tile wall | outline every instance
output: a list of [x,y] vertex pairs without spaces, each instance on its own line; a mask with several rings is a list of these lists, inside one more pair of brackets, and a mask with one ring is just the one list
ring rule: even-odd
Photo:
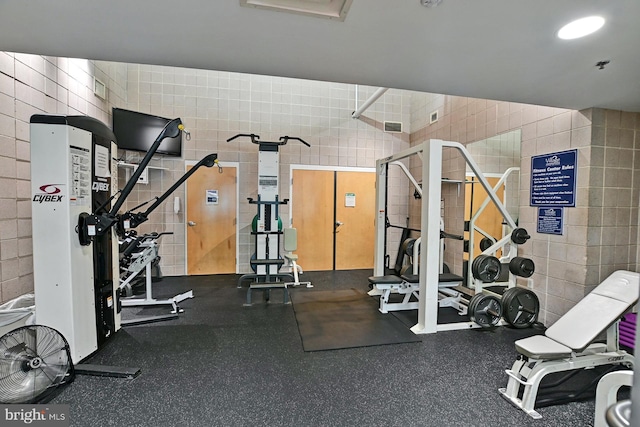
[[[168,67],[127,64],[127,102],[112,106],[168,117],[180,117],[191,134],[191,141],[185,141],[183,159],[158,158],[155,163],[170,170],[150,172],[158,177],[149,188],[137,185],[129,203],[134,204],[151,198],[168,188],[184,173],[184,160],[198,160],[212,152],[217,152],[221,162],[240,162],[240,219],[239,273],[250,272],[249,260],[254,244],[250,231],[250,223],[255,213],[255,206],[244,202],[248,197],[257,198],[257,147],[244,138],[227,143],[227,139],[239,133],[257,133],[261,140],[274,141],[284,135],[301,137],[312,146],[308,148],[293,140],[280,149],[280,198],[289,198],[290,165],[313,165],[329,167],[373,168],[377,159],[409,146],[410,106],[411,95],[408,91],[390,90],[357,120],[350,117],[355,108],[355,86],[351,85],[232,73]],[[163,238],[161,249],[163,274],[180,275],[185,273],[184,213],[173,214],[173,203],[167,202],[140,231],[164,229],[175,234]],[[404,133],[387,133],[382,130],[384,120],[402,121],[406,129]],[[396,205],[390,210],[399,218],[407,218],[403,197],[395,200]],[[359,103],[364,102],[377,88],[359,87]],[[391,180],[392,191],[406,193],[406,188],[396,184]],[[286,204],[282,210],[283,222],[288,225],[289,209]],[[141,156],[127,151],[126,160],[134,162]],[[184,200],[184,188],[180,187],[174,194]],[[396,247],[398,243],[390,242],[390,248]]]
[[[293,164],[362,168],[375,166],[375,160],[409,146],[410,92],[391,89],[357,120],[350,117],[355,105],[355,85],[350,85],[177,68],[104,62],[0,52],[0,303],[33,289],[32,241],[31,236],[29,122],[30,116],[37,113],[66,115],[81,114],[92,116],[111,126],[111,107],[125,108],[166,117],[181,117],[191,133],[191,141],[186,141],[182,158],[157,156],[150,164],[164,168],[150,171],[150,185],[137,185],[128,202],[128,207],[161,194],[185,173],[185,160],[198,160],[211,152],[217,152],[221,161],[240,162],[240,201],[257,195],[257,147],[247,141],[225,142],[227,138],[238,133],[257,133],[264,140],[276,140],[283,135],[300,136],[312,145],[310,149],[291,142],[281,150],[281,194],[289,198],[289,167]],[[182,275],[185,271],[184,213],[173,214],[173,198],[150,215],[150,220],[140,227],[140,232],[163,230],[174,231],[175,235],[163,237],[160,250],[164,275]],[[240,235],[239,272],[249,272],[248,260],[253,248],[249,225],[255,209],[247,203],[240,203]],[[406,220],[407,214],[402,193],[408,190],[391,179],[390,188],[397,206],[390,205],[390,213]],[[382,132],[384,120],[403,121],[405,132],[400,134]],[[102,100],[93,94],[93,76],[107,84],[107,100]],[[359,103],[364,102],[377,88],[359,87]],[[119,156],[130,162],[140,161],[140,153],[119,151]],[[124,185],[128,169],[119,168],[120,186]],[[176,193],[184,201],[184,190],[181,186]],[[287,224],[289,213],[285,206],[283,218]]]
[[[103,75],[92,62],[82,59],[73,59],[0,52],[0,303],[33,290],[33,271],[32,248],[29,121],[32,114],[90,115],[107,123],[108,115],[107,103],[93,94],[93,75]],[[113,102],[117,100],[114,83],[112,97]]]

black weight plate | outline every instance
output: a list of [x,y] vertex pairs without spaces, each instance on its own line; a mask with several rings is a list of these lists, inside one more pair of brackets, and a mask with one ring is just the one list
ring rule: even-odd
[[511,238],[511,240],[516,244],[524,244],[531,237],[528,233],[526,229],[522,228],[517,228],[512,231]]
[[509,271],[514,275],[526,278],[531,277],[535,271],[535,265],[532,259],[521,257],[514,257],[509,263]]
[[503,314],[506,322],[515,328],[521,329],[529,327],[534,324],[537,320],[540,308],[538,297],[535,293],[527,289],[513,287],[507,298],[503,297]]
[[472,311],[473,311],[478,300],[482,295],[481,293],[477,293],[479,294],[475,294],[469,301],[468,305],[468,309],[467,311],[469,315],[470,315]]
[[403,253],[409,256],[413,256],[413,248],[416,239],[412,238],[407,238],[402,242],[401,249],[402,253]]
[[502,308],[499,299],[493,296],[481,294],[476,294],[470,303],[470,319],[481,327],[488,328],[496,326],[499,322],[502,316]]
[[488,283],[495,282],[500,275],[501,269],[501,263],[495,256],[480,255],[473,261],[472,268],[472,273],[475,278],[480,280],[484,283]]
[[[257,271],[257,265],[251,263],[250,266],[254,273],[258,272]],[[251,256],[250,260],[256,260],[257,258],[257,254],[254,252]]]
[[505,290],[502,295],[501,299],[501,303],[503,312],[503,314],[506,310],[507,305],[511,303],[514,293],[515,293],[519,292],[517,287],[513,287]]
[[486,237],[485,237],[480,241],[479,246],[480,250],[483,251],[484,251],[493,245],[493,242],[490,238]]
[[482,293],[477,293],[479,294],[474,295],[469,301],[467,309],[467,314],[473,322],[473,319],[471,319],[471,315],[474,311],[478,301],[478,299],[482,297]]

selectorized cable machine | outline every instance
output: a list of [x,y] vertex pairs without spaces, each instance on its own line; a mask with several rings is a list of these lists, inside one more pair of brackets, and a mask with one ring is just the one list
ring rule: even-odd
[[[280,269],[285,262],[280,253],[280,235],[283,234],[282,227],[282,221],[279,215],[279,205],[288,204],[288,199],[279,199],[279,147],[287,144],[288,140],[296,140],[308,147],[311,146],[301,138],[285,136],[280,137],[279,141],[261,141],[259,135],[253,134],[237,134],[226,141],[230,142],[241,137],[250,138],[251,142],[259,146],[258,167],[258,199],[248,198],[248,203],[257,205],[257,213],[252,222],[252,229],[251,233],[255,238],[255,252],[251,258],[250,264],[255,274],[246,274],[241,276],[238,281],[238,288],[242,288],[242,283],[247,280],[253,280],[248,289],[246,304],[248,306],[252,305],[251,293],[253,289],[262,289],[265,293],[265,300],[269,300],[271,288],[283,288],[283,302],[288,303],[287,284],[294,281],[294,276],[290,273],[279,273]],[[285,283],[282,279],[289,279]]]
[[[98,120],[84,116],[64,116],[34,115],[30,119],[34,281],[37,323],[58,330],[69,343],[72,362],[76,364],[91,355],[122,326],[118,260],[119,254],[117,229],[139,225],[179,185],[191,175],[186,175],[144,213],[120,216],[118,212],[164,138],[179,136],[184,128],[180,118],[169,121],[160,133],[134,173],[121,191],[115,191],[114,185],[117,181],[117,164],[113,154],[117,149],[116,138],[109,128]],[[132,377],[139,373],[139,369],[85,366],[75,372]],[[217,153],[204,158],[200,165],[210,167],[217,163]]]

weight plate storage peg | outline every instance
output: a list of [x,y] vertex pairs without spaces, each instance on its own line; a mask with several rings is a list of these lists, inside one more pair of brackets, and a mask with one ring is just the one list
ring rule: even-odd
[[531,236],[528,233],[526,229],[522,228],[516,228],[512,231],[511,236],[511,240],[516,244],[523,244],[528,240],[529,240]]
[[514,287],[505,291],[502,297],[502,312],[507,323],[515,328],[520,329],[527,328],[533,325],[537,320],[540,308],[538,297],[534,292],[523,288]]
[[469,303],[470,320],[481,326],[481,327],[488,328],[497,326],[502,316],[502,307],[500,301],[497,297],[480,293],[473,296]]
[[472,264],[472,271],[473,277],[485,283],[490,283],[495,282],[500,275],[501,269],[501,263],[497,257],[486,255],[480,255],[475,258]]
[[521,257],[514,257],[509,263],[509,269],[512,274],[522,277],[527,278],[532,276],[535,270],[535,265],[533,260],[527,258]]

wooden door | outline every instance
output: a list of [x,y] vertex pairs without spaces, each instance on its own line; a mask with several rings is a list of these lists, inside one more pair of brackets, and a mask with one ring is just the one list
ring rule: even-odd
[[[375,201],[375,172],[355,172],[316,170],[293,170],[292,203],[292,224],[298,231],[298,249],[299,263],[305,270],[314,271],[320,270],[373,268]],[[337,222],[343,224],[336,227]]]
[[298,239],[296,253],[299,257],[299,263],[306,271],[333,270],[333,261],[334,181],[334,172],[321,170],[301,170],[295,169],[293,173],[292,203],[293,201],[292,224],[297,230]]
[[187,183],[187,209],[186,213],[187,229],[187,275],[196,275],[236,273],[236,249],[237,167],[224,166],[222,175],[217,167],[209,168],[202,167],[190,177]]
[[341,171],[336,174],[336,222],[340,224],[336,231],[336,237],[335,266],[336,270],[358,269],[373,268],[374,254],[374,247],[375,191],[376,174],[372,172],[349,172]]

